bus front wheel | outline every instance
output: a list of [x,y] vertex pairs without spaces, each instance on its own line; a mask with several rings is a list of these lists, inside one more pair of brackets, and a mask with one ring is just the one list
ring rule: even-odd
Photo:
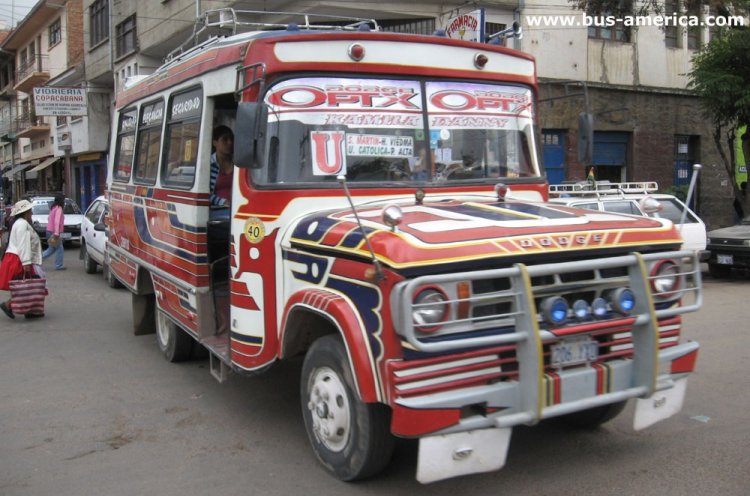
[[348,481],[362,479],[380,472],[389,462],[394,448],[394,439],[390,431],[389,410],[385,405],[364,403],[358,397],[355,389],[353,376],[343,343],[337,336],[328,335],[319,339],[310,347],[303,364],[301,384],[301,396],[303,416],[309,440],[318,459],[331,473],[341,480]]

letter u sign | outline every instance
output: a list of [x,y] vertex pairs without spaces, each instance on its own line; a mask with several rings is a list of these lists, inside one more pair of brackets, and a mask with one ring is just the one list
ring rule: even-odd
[[314,131],[310,133],[311,141],[311,145],[313,174],[317,176],[324,175],[331,175],[346,174],[346,156],[344,152],[345,133],[342,131]]

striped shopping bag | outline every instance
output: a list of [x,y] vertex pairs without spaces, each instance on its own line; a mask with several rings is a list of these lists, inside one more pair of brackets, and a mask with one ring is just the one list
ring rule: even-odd
[[28,278],[26,279],[11,280],[9,284],[11,296],[11,309],[15,315],[23,315],[28,313],[42,315],[44,314],[44,304],[48,291],[46,285],[46,279],[38,278]]

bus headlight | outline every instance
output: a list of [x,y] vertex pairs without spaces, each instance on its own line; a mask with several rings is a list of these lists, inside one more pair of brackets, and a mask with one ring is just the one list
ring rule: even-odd
[[651,271],[650,278],[652,290],[656,295],[662,297],[669,296],[674,292],[679,289],[680,283],[679,266],[671,260],[665,260],[655,264]]
[[575,301],[572,308],[573,309],[573,313],[577,319],[582,320],[588,319],[591,315],[592,310],[589,304],[584,300],[580,299]]
[[591,307],[593,315],[598,318],[602,319],[606,317],[609,310],[607,302],[604,298],[598,297],[593,300]]
[[549,297],[543,300],[540,306],[542,316],[545,321],[550,324],[556,326],[562,325],[567,319],[569,307],[567,302],[564,298],[557,296]]
[[447,317],[449,306],[446,295],[441,291],[433,286],[420,291],[414,299],[413,306],[412,317],[415,328],[421,332],[434,332]]
[[609,293],[609,300],[611,308],[618,313],[623,315],[627,315],[631,313],[635,306],[635,294],[628,288],[619,288]]

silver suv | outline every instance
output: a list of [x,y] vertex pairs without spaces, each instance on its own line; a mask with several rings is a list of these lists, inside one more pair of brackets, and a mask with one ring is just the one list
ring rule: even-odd
[[[572,207],[617,213],[668,219],[677,225],[683,239],[683,248],[698,251],[702,261],[707,259],[709,254],[706,250],[706,227],[702,220],[679,199],[672,195],[655,193],[658,189],[657,182],[631,182],[615,183],[600,181],[592,185],[587,182],[571,184],[549,185],[550,202]],[[659,211],[651,213],[645,212],[640,203],[646,196],[656,199],[662,207]],[[684,225],[680,226],[684,215]]]

